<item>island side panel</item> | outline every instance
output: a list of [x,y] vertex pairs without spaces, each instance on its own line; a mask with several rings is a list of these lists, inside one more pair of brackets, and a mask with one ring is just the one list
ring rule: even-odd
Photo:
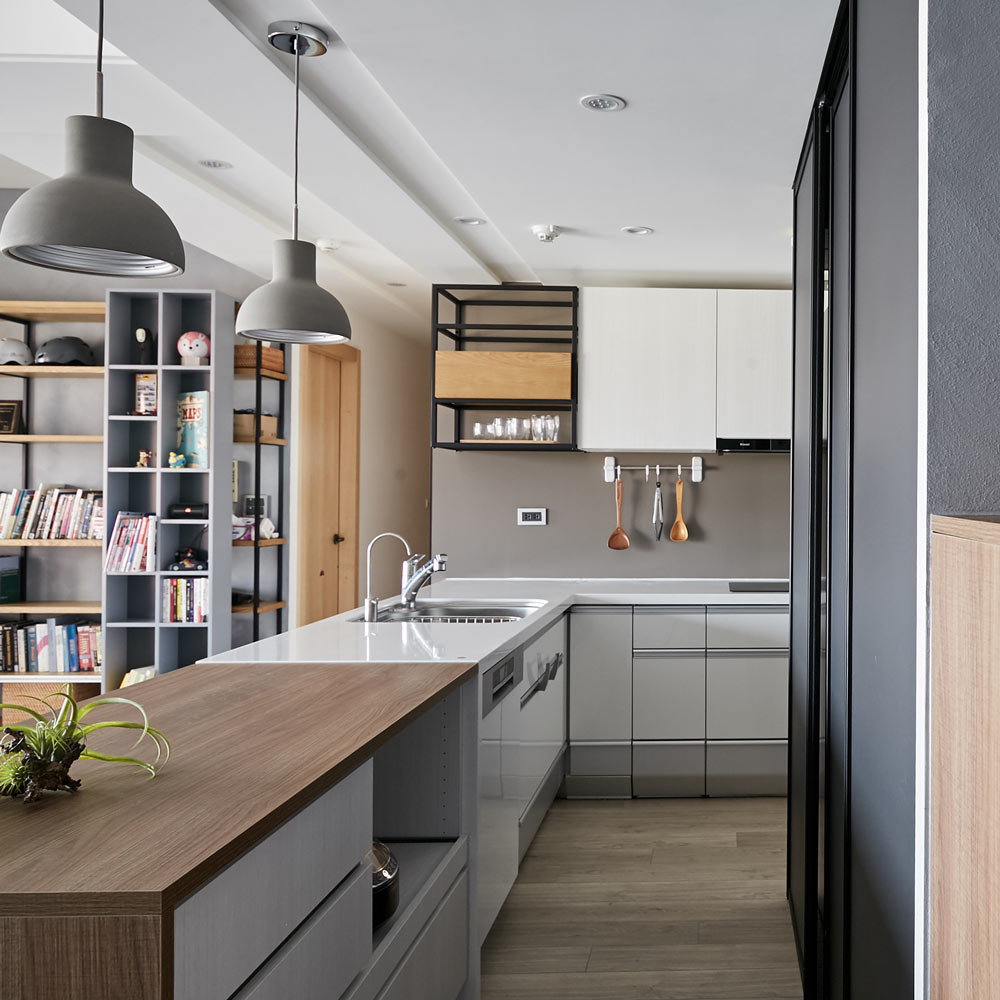
[[70,997],[74,1000],[165,1000],[161,990],[161,918],[153,915],[105,916],[70,915],[66,916],[0,917],[0,1000],[23,1000],[27,997]]

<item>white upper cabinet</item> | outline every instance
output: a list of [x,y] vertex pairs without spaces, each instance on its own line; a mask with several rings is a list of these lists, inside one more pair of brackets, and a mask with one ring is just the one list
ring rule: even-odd
[[792,410],[791,387],[792,357],[792,292],[784,290],[745,290],[719,289],[718,294],[718,375],[717,436],[721,438],[787,439],[791,437]]
[[580,301],[578,446],[587,450],[630,451],[716,451],[716,322],[717,292],[711,289],[620,288],[582,288]]

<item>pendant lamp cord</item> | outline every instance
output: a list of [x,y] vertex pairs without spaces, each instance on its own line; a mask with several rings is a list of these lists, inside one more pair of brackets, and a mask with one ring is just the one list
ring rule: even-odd
[[294,118],[293,176],[292,240],[298,240],[299,207],[298,202],[299,148],[299,94],[300,90],[299,77],[300,51],[300,36],[296,34],[294,40],[295,65],[294,70],[295,97]]
[[103,57],[104,35],[104,0],[99,0],[98,37],[96,80],[96,115],[99,119],[104,117],[103,100]]

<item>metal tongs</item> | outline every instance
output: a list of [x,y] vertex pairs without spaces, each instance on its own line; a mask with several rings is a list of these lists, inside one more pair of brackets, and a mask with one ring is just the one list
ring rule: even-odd
[[660,540],[662,535],[664,522],[663,517],[663,505],[661,484],[658,480],[655,485],[652,518],[652,525],[656,540]]

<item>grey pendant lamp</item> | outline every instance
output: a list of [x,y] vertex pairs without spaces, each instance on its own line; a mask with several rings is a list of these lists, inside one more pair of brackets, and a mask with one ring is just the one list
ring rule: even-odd
[[316,249],[315,244],[298,239],[299,83],[299,62],[301,56],[320,56],[326,51],[327,35],[314,26],[294,21],[278,21],[268,26],[268,41],[281,51],[293,53],[295,58],[295,93],[293,173],[292,239],[276,240],[273,249],[273,274],[270,282],[254,290],[240,307],[236,320],[236,332],[247,338],[264,341],[317,344],[339,343],[350,339],[351,327],[346,311],[336,298],[316,283]]
[[132,183],[134,131],[124,124],[103,117],[103,70],[104,0],[99,0],[96,116],[72,116],[66,119],[65,174],[26,191],[10,208],[0,228],[0,249],[7,257],[43,267],[89,274],[128,277],[159,277],[182,273],[185,261],[183,242],[170,219],[156,203],[135,189]]

